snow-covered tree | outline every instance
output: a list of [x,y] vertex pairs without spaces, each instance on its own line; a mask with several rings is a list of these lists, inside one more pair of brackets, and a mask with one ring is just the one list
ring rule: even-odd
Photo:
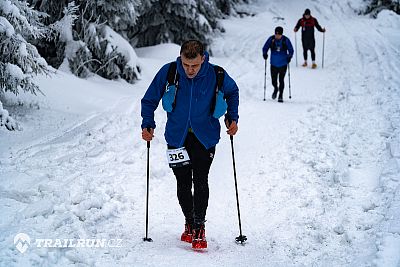
[[172,42],[179,44],[188,39],[197,39],[209,45],[213,33],[217,30],[223,31],[222,27],[218,25],[218,19],[225,17],[227,15],[235,14],[235,7],[239,4],[247,3],[251,0],[156,0],[144,0],[139,10],[140,15],[137,22],[127,34],[133,44],[139,47],[153,45],[161,43]]
[[2,102],[0,100],[0,127],[5,127],[9,130],[12,131],[18,129],[18,125],[15,121],[9,114],[7,110],[3,108]]
[[[66,58],[70,69],[73,73],[81,77],[86,77],[94,73],[109,79],[116,79],[121,78],[131,82],[137,79],[140,73],[140,68],[132,47],[126,47],[127,42],[119,35],[126,36],[127,29],[135,22],[137,14],[137,8],[139,4],[139,0],[116,0],[112,1],[98,0],[78,0],[74,1],[68,0],[30,0],[34,6],[43,12],[47,13],[51,19],[47,20],[47,24],[52,30],[53,34],[53,38],[38,45],[44,48],[39,50],[51,64],[57,69],[63,62]],[[114,39],[109,36],[112,29]],[[115,38],[120,41],[117,45]]]
[[86,28],[83,43],[81,40],[75,53],[71,53],[68,59],[71,69],[76,75],[84,77],[91,73],[99,74],[100,76],[112,79],[117,79],[121,78],[131,83],[139,77],[140,73],[140,69],[137,56],[133,48],[125,38],[106,25],[100,25],[93,23],[89,23]]
[[116,0],[112,1],[100,0],[27,0],[33,7],[44,14],[49,14],[43,19],[52,37],[36,41],[34,37],[32,40],[41,54],[51,66],[58,68],[64,61],[68,65],[72,72],[81,77],[86,77],[94,73],[109,79],[124,79],[131,83],[140,75],[140,69],[135,52],[124,39],[129,40],[132,45],[139,46],[152,45],[165,42],[174,42],[179,44],[188,39],[198,39],[206,44],[210,43],[213,32],[217,29],[223,30],[218,24],[217,20],[227,14],[232,14],[235,6],[250,0]]
[[126,36],[127,29],[135,22],[137,14],[138,1],[133,1],[121,0],[109,2],[109,1],[80,0],[79,16],[74,33],[74,38],[81,41],[81,45],[74,56],[68,58],[71,69],[75,74],[85,77],[89,73],[96,73],[103,77],[110,79],[117,79],[121,78],[131,83],[139,77],[140,73],[140,68],[136,54],[131,46],[123,36]]
[[60,40],[64,36],[62,32],[56,31],[59,29],[65,31],[65,29],[69,29],[72,27],[70,25],[66,25],[63,27],[62,22],[67,22],[66,17],[73,15],[71,10],[66,13],[66,9],[73,7],[68,5],[70,1],[68,0],[27,0],[33,8],[47,15],[42,20],[47,27],[51,28],[51,38],[44,38],[33,40],[33,43],[37,48],[41,56],[43,56],[48,64],[56,68],[60,66],[64,60],[65,42]]
[[217,19],[222,17],[222,13],[220,9],[219,9],[215,0],[197,0],[197,4],[199,13],[203,15],[205,17],[212,29],[216,29],[218,25],[217,20]]
[[[48,73],[47,64],[45,60],[40,56],[35,46],[31,44],[28,40],[36,39],[44,36],[45,30],[40,22],[40,14],[29,7],[26,1],[10,0],[2,0],[0,3],[0,96],[4,95],[4,92],[11,92],[17,95],[21,90],[35,94],[40,91],[37,85],[33,81],[33,77],[41,73]],[[0,101],[0,111],[1,115],[0,122],[0,126],[4,125],[10,130],[16,129],[16,124],[9,116],[8,112],[4,110],[2,103]]]
[[101,0],[76,0],[83,10],[82,15],[87,21],[92,22],[96,21],[100,24],[105,24],[112,28],[115,31],[121,34],[128,30],[133,25],[134,25],[139,14],[139,8],[141,4],[141,0],[115,0],[111,1]]
[[169,42],[181,43],[188,39],[198,39],[207,44],[210,42],[210,35],[212,32],[212,28],[209,22],[204,15],[199,12],[199,7],[197,1],[193,0],[173,0],[157,1],[154,0],[146,2],[141,6],[139,18],[129,35],[131,42],[138,46],[146,46]]
[[374,17],[376,17],[379,12],[384,9],[388,9],[393,11],[397,13],[398,14],[400,14],[400,1],[398,0],[369,0],[366,2],[369,2],[366,9],[364,13],[366,14],[370,14]]
[[234,6],[240,1],[238,0],[214,0],[216,4],[216,5],[221,12],[227,15],[234,13]]

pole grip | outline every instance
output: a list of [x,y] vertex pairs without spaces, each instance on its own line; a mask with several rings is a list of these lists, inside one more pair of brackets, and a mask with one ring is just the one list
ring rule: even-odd
[[[150,148],[150,141],[147,141],[147,148]],[[151,128],[149,127],[146,128],[149,133],[151,132]]]

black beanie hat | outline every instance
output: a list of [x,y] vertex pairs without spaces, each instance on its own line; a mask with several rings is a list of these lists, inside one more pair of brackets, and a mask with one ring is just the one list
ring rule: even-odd
[[310,9],[307,8],[304,13],[304,15],[311,15]]
[[280,26],[279,26],[275,28],[275,34],[279,34],[282,35],[283,33],[283,28]]

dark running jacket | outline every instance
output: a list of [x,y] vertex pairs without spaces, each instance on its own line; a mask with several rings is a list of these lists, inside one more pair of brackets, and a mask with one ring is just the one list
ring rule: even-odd
[[309,20],[308,18],[307,20],[303,14],[303,18],[299,19],[295,27],[296,31],[301,27],[302,29],[302,40],[314,40],[314,27],[315,27],[319,30],[317,31],[323,32],[323,30],[321,26],[319,24],[316,18],[310,16]]

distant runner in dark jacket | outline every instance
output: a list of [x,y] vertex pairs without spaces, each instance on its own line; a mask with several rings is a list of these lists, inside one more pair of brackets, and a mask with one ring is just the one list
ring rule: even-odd
[[312,17],[311,14],[310,10],[307,8],[304,13],[302,18],[298,20],[298,21],[294,29],[294,33],[298,31],[301,26],[302,30],[302,43],[303,49],[304,63],[301,65],[306,68],[307,64],[307,53],[309,49],[311,52],[312,63],[312,67],[314,70],[317,66],[315,62],[315,46],[314,27],[316,27],[318,31],[323,32],[327,31],[326,30],[320,26],[316,18]]

